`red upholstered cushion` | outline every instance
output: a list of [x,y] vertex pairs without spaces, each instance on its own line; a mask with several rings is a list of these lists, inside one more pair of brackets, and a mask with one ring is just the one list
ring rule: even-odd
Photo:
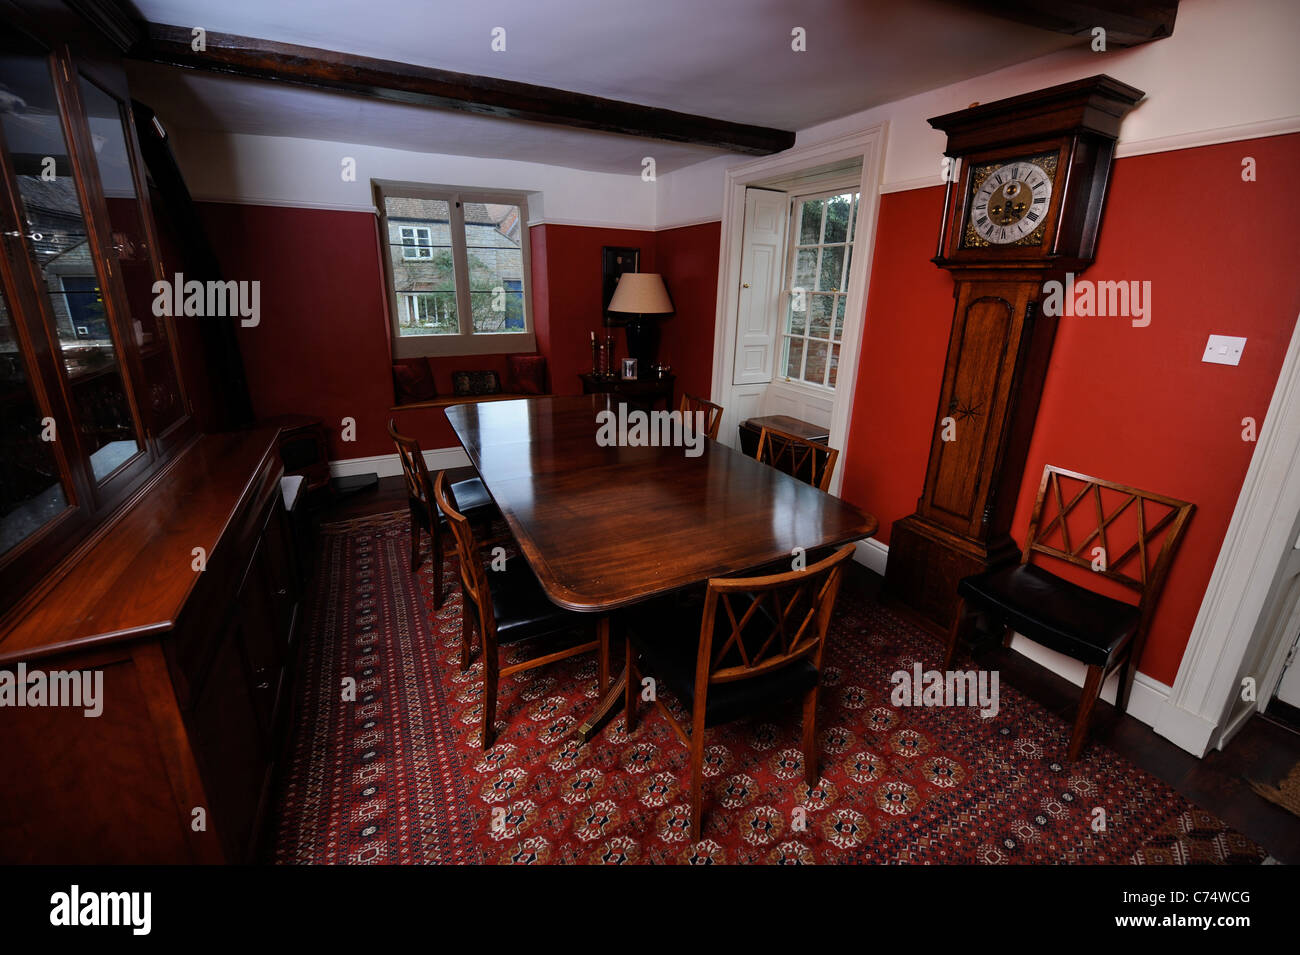
[[521,394],[546,394],[546,358],[539,355],[509,356],[507,360],[508,364],[508,379],[507,390]]
[[393,374],[397,404],[404,404],[431,400],[437,396],[434,376],[425,357],[395,360],[393,364]]

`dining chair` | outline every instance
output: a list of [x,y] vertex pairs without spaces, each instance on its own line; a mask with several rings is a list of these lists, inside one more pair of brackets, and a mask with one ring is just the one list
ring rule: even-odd
[[777,429],[765,427],[761,431],[755,457],[759,462],[767,464],[823,491],[828,490],[839,454],[838,450]]
[[626,733],[634,733],[643,675],[656,678],[656,686],[666,686],[690,710],[689,732],[655,692],[652,701],[689,749],[691,826],[693,841],[699,842],[702,827],[704,734],[708,728],[749,716],[762,707],[801,697],[804,780],[811,787],[820,780],[816,719],[821,667],[828,626],[841,579],[843,563],[855,552],[851,543],[803,570],[759,577],[709,579],[702,609],[667,600],[641,606],[627,614],[625,716]]
[[[522,555],[506,559],[502,570],[488,569],[479,556],[479,548],[467,517],[459,511],[450,494],[452,486],[443,471],[434,479],[433,496],[449,524],[456,544],[464,602],[462,612],[461,671],[469,669],[474,629],[480,634],[483,660],[484,690],[481,742],[483,750],[493,746],[499,679],[593,650],[598,651],[598,684],[602,694],[609,686],[608,617],[565,610],[550,601],[537,578]],[[539,655],[501,667],[500,647],[514,646],[525,641],[536,642]],[[576,645],[556,647],[564,635],[590,628],[594,622],[598,638]]]
[[[418,441],[397,431],[394,418],[389,420],[388,431],[397,448],[408,490],[408,504],[411,520],[411,568],[414,573],[420,565],[420,534],[422,529],[430,537],[433,566],[433,595],[435,610],[441,606],[443,598],[442,570],[444,565],[444,551],[442,539],[442,524],[432,493],[432,482]],[[491,520],[498,514],[497,509],[481,478],[473,477],[450,485],[451,491],[463,514],[476,520]]]
[[[1015,633],[1086,664],[1086,678],[1068,749],[1068,760],[1077,760],[1085,743],[1093,711],[1106,677],[1122,667],[1115,703],[1117,712],[1124,712],[1152,618],[1172,560],[1195,504],[1048,465],[1044,471],[1031,515],[1022,563],[964,578],[958,583],[959,609],[950,629],[943,670],[951,670],[960,644],[966,640],[978,615],[983,614],[1008,643]],[[1139,594],[1136,605],[1104,595],[1059,576],[1032,562],[1038,556],[1087,570]]]
[[721,406],[705,399],[694,396],[688,393],[683,393],[679,409],[683,418],[698,411],[705,413],[706,430],[708,438],[716,441],[724,410]]

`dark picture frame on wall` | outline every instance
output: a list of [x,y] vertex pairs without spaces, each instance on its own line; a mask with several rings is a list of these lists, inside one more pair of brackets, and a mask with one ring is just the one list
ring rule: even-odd
[[639,248],[627,247],[611,247],[607,246],[602,248],[602,313],[606,324],[613,324],[608,309],[621,275],[627,272],[639,272]]

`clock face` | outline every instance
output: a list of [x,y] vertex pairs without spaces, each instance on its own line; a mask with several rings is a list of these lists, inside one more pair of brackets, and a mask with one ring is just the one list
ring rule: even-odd
[[1040,245],[1051,199],[1056,155],[1047,155],[979,165],[972,170],[971,185],[972,194],[968,207],[968,216],[963,238],[963,247],[1026,245]]

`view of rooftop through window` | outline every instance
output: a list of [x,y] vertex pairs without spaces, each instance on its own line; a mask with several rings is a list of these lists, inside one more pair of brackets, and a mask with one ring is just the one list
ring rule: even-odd
[[[462,329],[458,281],[465,282],[473,334],[523,333],[526,329],[523,286],[522,219],[519,205],[386,196],[385,203],[399,335],[404,336],[464,335],[469,329]],[[457,269],[457,257],[464,254],[464,270]]]

